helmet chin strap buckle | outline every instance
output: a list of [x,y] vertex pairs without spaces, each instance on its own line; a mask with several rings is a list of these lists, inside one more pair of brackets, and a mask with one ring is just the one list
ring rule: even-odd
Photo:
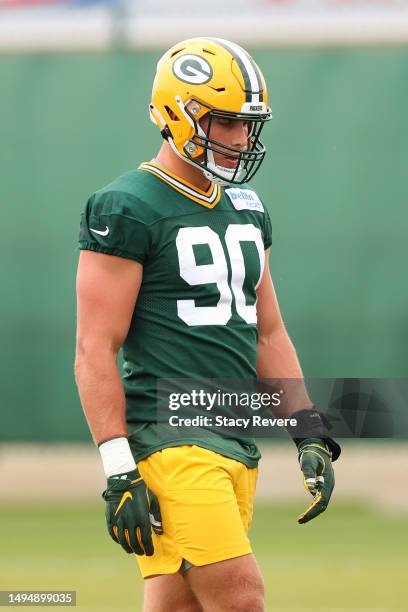
[[168,125],[165,125],[164,127],[160,132],[163,139],[167,141],[170,139],[168,138],[172,138],[172,135]]

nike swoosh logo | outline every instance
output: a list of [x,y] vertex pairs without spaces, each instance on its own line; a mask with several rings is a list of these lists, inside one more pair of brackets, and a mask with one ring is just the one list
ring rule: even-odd
[[94,229],[93,228],[89,228],[90,230],[91,231],[102,236],[107,236],[109,234],[109,230],[108,226],[106,226],[106,230],[103,231]]
[[129,499],[133,499],[132,494],[128,491],[126,491],[123,495],[119,504],[116,510],[115,515],[116,516],[119,512],[122,507],[128,498]]

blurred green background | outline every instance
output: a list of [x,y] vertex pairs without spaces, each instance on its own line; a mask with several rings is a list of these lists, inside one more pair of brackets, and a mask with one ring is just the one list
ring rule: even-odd
[[[407,48],[328,50],[253,50],[253,54],[268,80],[274,119],[263,132],[269,155],[253,183],[271,210],[274,240],[271,253],[271,268],[284,317],[301,359],[306,377],[406,377],[408,372],[408,284],[406,278],[408,222],[407,207],[408,109]],[[90,438],[82,417],[72,375],[75,343],[75,272],[78,254],[76,250],[79,214],[91,192],[155,154],[161,142],[157,129],[149,122],[147,110],[154,67],[160,53],[113,52],[100,54],[0,55],[0,143],[0,161],[2,180],[2,221],[1,225],[2,295],[0,310],[2,365],[0,372],[3,412],[0,440],[86,440]]]

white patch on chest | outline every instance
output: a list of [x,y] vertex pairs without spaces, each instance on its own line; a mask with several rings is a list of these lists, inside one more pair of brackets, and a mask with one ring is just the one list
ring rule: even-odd
[[262,203],[256,193],[252,190],[248,189],[233,188],[229,188],[225,190],[226,195],[227,194],[236,210],[251,210],[264,213],[264,208]]

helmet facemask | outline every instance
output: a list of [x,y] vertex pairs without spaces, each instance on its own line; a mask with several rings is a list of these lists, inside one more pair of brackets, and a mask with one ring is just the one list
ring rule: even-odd
[[[262,113],[239,113],[226,111],[210,107],[199,100],[191,99],[184,105],[178,97],[176,101],[180,109],[188,120],[194,130],[193,134],[183,147],[185,157],[180,155],[179,151],[174,147],[175,152],[187,162],[201,169],[208,180],[222,185],[233,184],[241,184],[250,180],[258,170],[264,158],[266,150],[259,138],[264,125],[272,116],[270,110]],[[211,135],[214,117],[234,121],[244,121],[249,123],[247,143],[245,149],[232,147],[214,139]],[[235,167],[227,167],[216,163],[214,153],[238,162]],[[208,117],[208,122],[205,132],[199,122],[204,116]],[[171,135],[169,139],[171,145]]]

